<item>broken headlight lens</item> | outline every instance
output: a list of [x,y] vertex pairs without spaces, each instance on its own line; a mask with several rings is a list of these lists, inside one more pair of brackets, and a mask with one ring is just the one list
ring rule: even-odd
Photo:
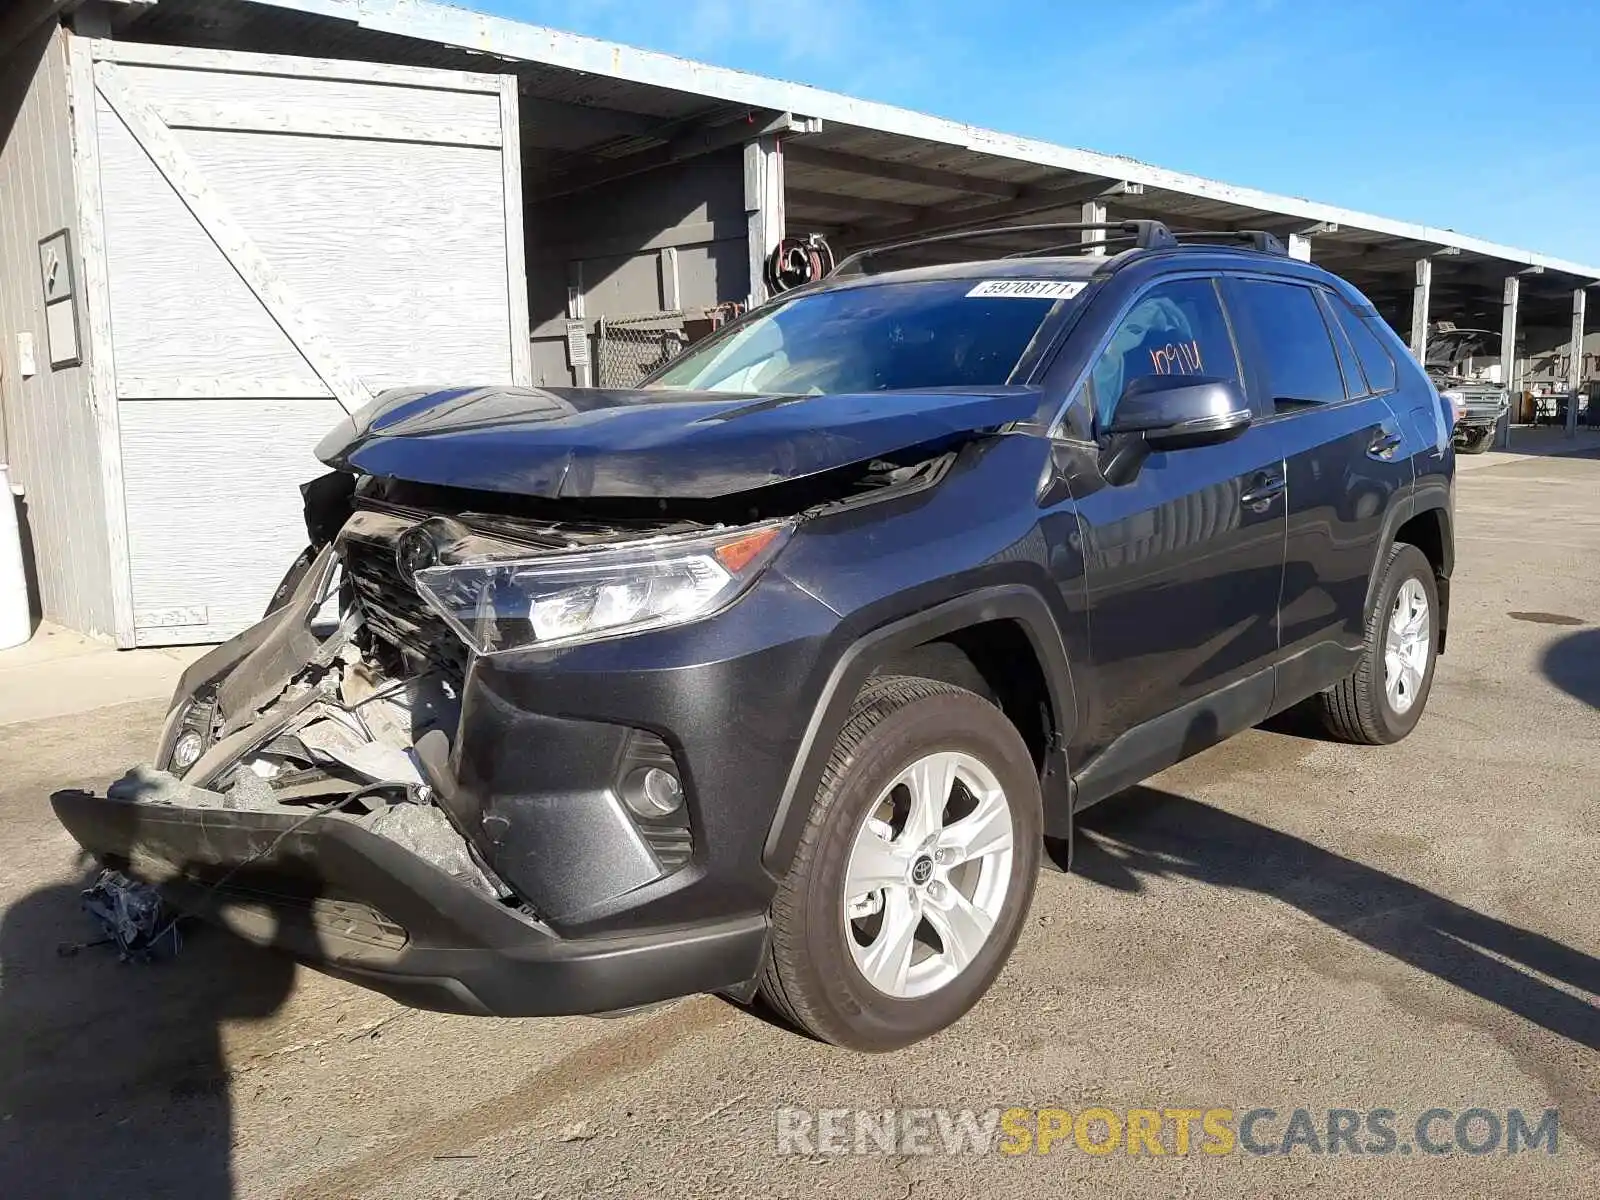
[[790,520],[728,530],[532,557],[432,567],[415,572],[417,592],[480,655],[529,648],[559,647],[687,623],[718,613],[736,600],[774,558],[794,527]]

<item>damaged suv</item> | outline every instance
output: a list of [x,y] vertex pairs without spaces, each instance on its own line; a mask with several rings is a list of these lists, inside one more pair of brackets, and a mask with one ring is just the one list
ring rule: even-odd
[[177,691],[156,758],[98,795],[58,792],[57,816],[100,859],[164,886],[177,905],[416,1006],[485,1015],[611,1012],[700,991],[756,999],[821,1039],[870,1051],[902,1046],[953,1023],[989,988],[1019,938],[1047,838],[1069,857],[1076,812],[1291,705],[1308,704],[1338,737],[1376,745],[1405,737],[1423,712],[1448,615],[1454,461],[1447,412],[1428,380],[1362,295],[1324,270],[1287,258],[1270,235],[1186,242],[1152,221],[1103,226],[1106,256],[1043,254],[888,271],[870,253],[752,313],[689,350],[637,390],[485,388],[390,392],[328,436],[317,453],[334,470],[305,489],[310,545],[259,624],[192,665]]

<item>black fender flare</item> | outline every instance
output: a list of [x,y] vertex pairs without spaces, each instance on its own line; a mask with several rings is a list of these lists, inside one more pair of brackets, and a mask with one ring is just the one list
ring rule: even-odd
[[[1444,546],[1443,579],[1447,582],[1453,569],[1454,545],[1453,515],[1448,492],[1441,494],[1430,491],[1413,492],[1391,507],[1385,519],[1382,531],[1375,547],[1373,565],[1369,576],[1363,613],[1370,613],[1385,562],[1391,547],[1396,543],[1399,530],[1414,518],[1426,512],[1438,512],[1443,524]],[[1441,619],[1448,617],[1448,593],[1446,588],[1440,599],[1446,610]]]
[[1061,630],[1046,599],[1034,588],[1023,584],[993,585],[876,626],[854,640],[834,662],[811,713],[776,808],[763,849],[763,865],[776,876],[782,876],[792,860],[836,738],[846,722],[855,697],[877,663],[894,654],[976,624],[998,620],[1014,620],[1022,627],[1042,667],[1057,727],[1041,783],[1046,789],[1046,829],[1053,836],[1070,837],[1071,794],[1064,752],[1077,725],[1076,694]]

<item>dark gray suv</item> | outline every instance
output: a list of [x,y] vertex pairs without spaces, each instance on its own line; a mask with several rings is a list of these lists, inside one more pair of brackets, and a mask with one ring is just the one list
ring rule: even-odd
[[1334,736],[1375,745],[1404,738],[1422,714],[1448,622],[1454,464],[1449,414],[1426,376],[1360,293],[1322,269],[1287,258],[1268,234],[1184,241],[1154,222],[1103,226],[1105,256],[1028,256],[905,270],[873,270],[892,253],[849,259],[830,279],[765,305],[686,352],[638,390],[472,388],[390,392],[327,437],[318,453],[334,471],[306,488],[309,546],[261,623],[193,665],[176,694],[157,758],[100,795],[57,793],[56,813],[81,843],[108,862],[164,884],[173,901],[328,970],[421,1006],[493,1015],[612,1011],[704,990],[767,1003],[814,1036],[869,1051],[903,1046],[956,1020],[991,986],[1022,928],[1046,837],[1070,845],[1076,812],[1291,705],[1310,705]]

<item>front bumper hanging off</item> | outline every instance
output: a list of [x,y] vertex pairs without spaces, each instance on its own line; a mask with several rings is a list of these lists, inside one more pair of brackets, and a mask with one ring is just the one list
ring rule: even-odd
[[160,883],[179,909],[213,920],[255,944],[277,948],[330,974],[361,984],[415,1007],[480,1015],[521,1016],[567,1015],[614,1011],[698,992],[735,988],[756,976],[767,932],[760,914],[640,934],[562,938],[527,914],[478,892],[396,842],[339,814],[301,815],[228,809],[221,794],[198,792],[199,806],[150,797],[180,786],[175,778],[146,775],[165,785],[133,799],[62,790],[51,797],[56,816],[80,844],[99,857]]
[[[436,722],[434,708],[419,701],[408,754],[426,783],[417,785],[456,856],[477,864],[466,876],[427,849],[376,827],[384,809],[336,798],[320,811],[308,798],[253,797],[229,772],[339,692],[348,617],[326,637],[312,629],[335,569],[335,548],[324,548],[263,621],[191,665],[180,682],[156,758],[159,767],[174,763],[178,739],[202,733],[204,749],[181,774],[142,768],[100,795],[67,790],[52,797],[57,817],[84,849],[135,877],[159,884],[177,908],[228,926],[244,938],[419,1007],[466,1013],[529,1016],[608,1012],[700,992],[744,991],[760,972],[775,874],[762,856],[806,719],[801,706],[772,704],[774,680],[811,678],[838,615],[775,572],[761,581],[764,604],[736,606],[713,623],[562,651],[476,660],[452,683],[458,711]],[[626,807],[630,779],[654,764],[669,764],[684,784],[681,814],[655,820]],[[285,739],[304,740],[315,725],[294,726]]]

